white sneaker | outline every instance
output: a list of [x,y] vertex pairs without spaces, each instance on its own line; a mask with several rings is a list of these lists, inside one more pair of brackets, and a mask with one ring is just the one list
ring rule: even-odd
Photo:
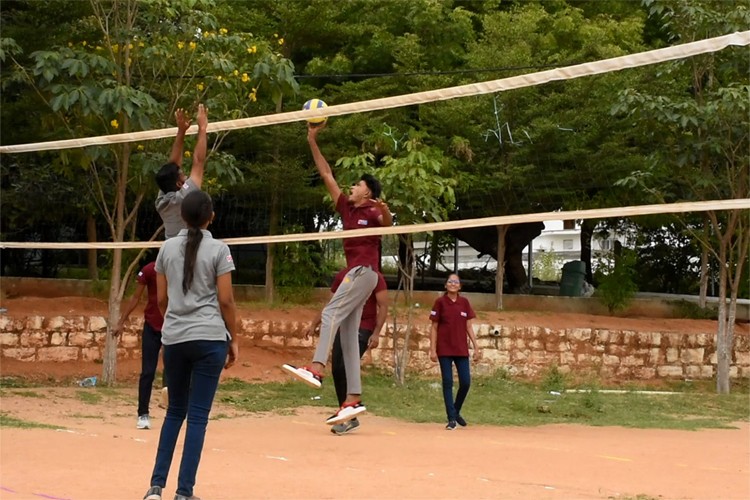
[[160,401],[158,405],[160,408],[167,409],[168,407],[168,388],[164,387],[161,392],[160,399]]
[[309,385],[315,388],[321,388],[322,384],[322,375],[314,371],[308,367],[304,367],[298,368],[292,365],[286,364],[282,365],[283,370],[293,375],[300,380]]
[[360,401],[349,404],[344,404],[335,415],[326,420],[327,425],[331,425],[350,420],[362,413],[366,412],[366,408]]
[[138,417],[137,424],[137,429],[149,429],[151,428],[150,419],[149,415],[142,415]]

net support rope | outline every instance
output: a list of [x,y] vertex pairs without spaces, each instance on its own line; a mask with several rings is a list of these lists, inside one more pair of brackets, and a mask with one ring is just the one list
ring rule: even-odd
[[[717,37],[649,51],[507,78],[397,96],[368,100],[305,111],[296,111],[209,123],[207,132],[216,132],[288,123],[314,118],[336,116],[380,110],[498,92],[538,85],[553,81],[572,79],[654,64],[722,50],[729,46],[750,46],[750,31],[743,31]],[[87,147],[174,137],[177,131],[176,127],[155,130],[35,143],[0,146],[0,153],[17,153]],[[197,134],[197,124],[189,128],[187,134]]]
[[[675,213],[750,209],[750,198],[739,199],[661,204],[565,211],[499,216],[419,224],[362,229],[313,233],[299,233],[250,237],[228,238],[221,240],[230,245],[265,244],[340,239],[378,234],[382,235],[405,234],[432,231],[445,231],[457,229],[496,226],[554,220],[568,220],[593,219]],[[73,242],[69,243],[53,242],[0,242],[0,248],[45,249],[125,249],[158,248],[163,244],[161,240],[147,242]]]

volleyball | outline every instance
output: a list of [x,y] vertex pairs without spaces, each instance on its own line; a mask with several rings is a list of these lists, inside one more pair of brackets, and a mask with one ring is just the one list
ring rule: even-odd
[[[308,110],[319,109],[327,107],[327,104],[323,101],[319,99],[309,99],[303,106],[303,110]],[[313,124],[319,124],[324,123],[327,119],[327,117],[319,117],[317,118],[307,119],[307,122]]]

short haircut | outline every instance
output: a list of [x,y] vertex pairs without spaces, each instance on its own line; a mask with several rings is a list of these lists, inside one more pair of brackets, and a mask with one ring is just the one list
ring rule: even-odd
[[157,185],[161,191],[165,193],[177,191],[178,189],[177,184],[179,177],[180,166],[173,162],[170,162],[165,164],[160,168],[155,177]]
[[367,186],[370,190],[372,195],[372,198],[376,199],[380,197],[381,193],[381,185],[379,181],[375,177],[370,174],[363,174],[360,179],[365,182]]

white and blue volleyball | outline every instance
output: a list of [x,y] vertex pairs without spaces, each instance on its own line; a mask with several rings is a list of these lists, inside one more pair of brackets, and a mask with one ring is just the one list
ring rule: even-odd
[[[308,110],[319,109],[327,107],[327,104],[323,101],[319,99],[309,99],[303,106],[303,110]],[[320,124],[324,123],[327,119],[327,117],[320,117],[316,118],[307,119],[307,122],[313,124]]]

